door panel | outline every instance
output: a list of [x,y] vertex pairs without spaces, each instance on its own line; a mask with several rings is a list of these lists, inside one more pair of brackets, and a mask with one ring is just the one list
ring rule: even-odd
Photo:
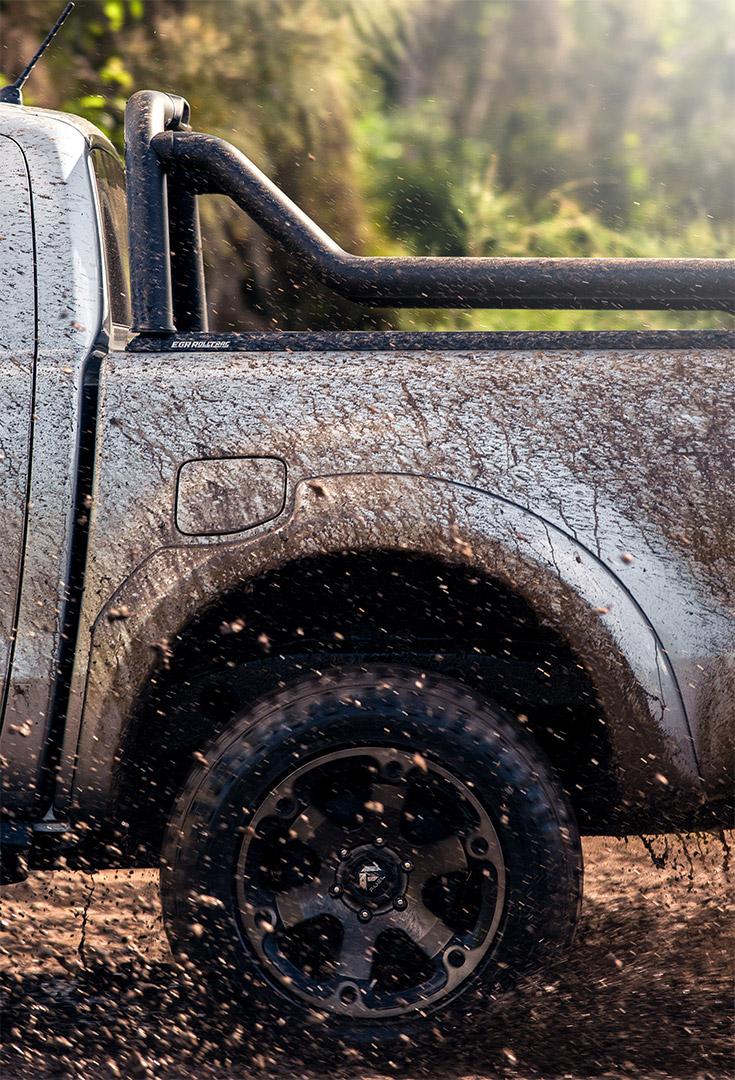
[[8,137],[0,136],[0,715],[4,707],[7,679],[12,652],[22,555],[28,476],[33,393],[33,376],[35,345],[35,274],[32,218],[28,175],[24,156],[19,146]]

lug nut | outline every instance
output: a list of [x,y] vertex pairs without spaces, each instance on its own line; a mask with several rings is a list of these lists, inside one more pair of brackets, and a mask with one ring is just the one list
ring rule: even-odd
[[414,868],[414,864],[409,860],[407,859],[402,862],[402,867],[404,871],[409,872]]
[[407,906],[407,901],[405,896],[398,896],[394,901],[394,905],[395,909],[400,910],[404,910]]
[[364,922],[366,922],[370,920],[372,916],[370,911],[367,909],[363,909],[359,911],[359,919]]
[[349,849],[343,847],[340,851],[340,858],[344,859],[345,857],[346,859],[349,854]]
[[376,846],[383,846],[385,842],[385,838],[381,836],[377,836],[374,841]]
[[341,895],[342,891],[342,887],[339,884],[335,883],[330,887],[330,893],[333,897],[337,897]]

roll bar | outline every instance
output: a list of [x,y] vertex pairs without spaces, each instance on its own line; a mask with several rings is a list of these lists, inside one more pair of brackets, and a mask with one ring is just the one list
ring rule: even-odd
[[346,299],[375,306],[410,307],[721,310],[735,311],[735,261],[711,259],[611,259],[364,257],[344,251],[242,153],[222,139],[188,130],[189,105],[182,99],[145,90],[131,97],[126,110],[126,150],[134,330],[143,333],[170,333],[174,324],[179,331],[207,329],[196,197],[202,193],[228,195],[275,241],[298,260],[305,277],[311,274]]
[[191,108],[184,98],[155,91],[139,91],[128,102],[125,114],[125,154],[133,330],[143,333],[207,330],[207,323],[200,227],[195,194],[187,186],[168,179],[162,162],[152,147],[152,139],[161,132],[187,129]]

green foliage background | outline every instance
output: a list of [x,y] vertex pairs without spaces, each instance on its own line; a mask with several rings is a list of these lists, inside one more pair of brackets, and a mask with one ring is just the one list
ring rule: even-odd
[[[181,93],[191,101],[195,126],[222,135],[240,147],[347,248],[380,254],[732,256],[735,245],[735,124],[735,2],[729,0],[376,0],[77,0],[77,9],[27,88],[26,103],[79,112],[101,127],[121,147],[124,100],[135,88],[152,87]],[[238,211],[221,200],[208,200],[204,209],[209,291],[217,327],[353,326],[523,327],[725,325],[724,316],[528,312],[402,312],[371,314],[294,280],[288,260]],[[62,0],[3,0],[0,66],[7,77],[16,73],[58,13]]]

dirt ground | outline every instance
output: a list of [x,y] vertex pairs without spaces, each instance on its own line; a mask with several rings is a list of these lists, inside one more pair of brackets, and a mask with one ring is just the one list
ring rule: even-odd
[[666,866],[656,867],[641,840],[590,839],[585,842],[586,892],[582,920],[573,955],[565,965],[495,1013],[460,1052],[442,1053],[441,1040],[429,1055],[406,1043],[380,1069],[333,1045],[302,1067],[289,1066],[275,1037],[261,1038],[243,1022],[219,1024],[204,1001],[185,1006],[184,977],[172,966],[162,929],[153,871],[112,871],[93,875],[36,873],[26,882],[0,892],[0,979],[4,1017],[3,1079],[58,1076],[251,1079],[341,1076],[369,1080],[385,1077],[485,1080],[500,1077],[577,1080],[608,1077],[655,1080],[723,1080],[735,1076],[733,980],[735,973],[735,923],[729,902],[733,881],[727,848],[718,837],[704,836],[654,839],[651,853]]

